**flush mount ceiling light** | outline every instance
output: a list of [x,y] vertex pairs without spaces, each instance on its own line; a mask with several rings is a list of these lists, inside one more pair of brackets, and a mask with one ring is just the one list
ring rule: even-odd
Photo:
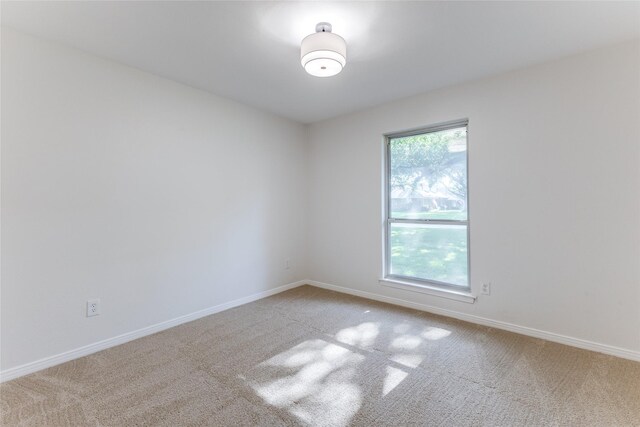
[[346,43],[344,39],[338,35],[331,32],[332,28],[331,24],[324,22],[316,24],[316,33],[309,35],[302,40],[301,47],[301,64],[308,73],[314,76],[321,77],[327,77],[335,75],[341,72],[346,63]]

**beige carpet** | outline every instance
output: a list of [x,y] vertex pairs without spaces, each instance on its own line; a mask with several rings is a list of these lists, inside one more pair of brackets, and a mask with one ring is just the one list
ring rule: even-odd
[[343,426],[405,425],[454,426],[481,425],[493,426],[544,425],[589,426],[640,426],[640,363],[633,362],[437,316],[306,286],[211,316],[0,385],[1,425],[87,425],[120,426],[155,425],[267,426],[294,425]]

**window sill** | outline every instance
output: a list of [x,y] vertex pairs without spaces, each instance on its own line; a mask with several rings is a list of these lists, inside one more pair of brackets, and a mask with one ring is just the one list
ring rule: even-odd
[[384,286],[426,294],[440,297],[463,302],[468,303],[474,303],[476,299],[471,293],[460,291],[445,289],[424,284],[418,284],[394,279],[388,278],[379,279],[379,283]]

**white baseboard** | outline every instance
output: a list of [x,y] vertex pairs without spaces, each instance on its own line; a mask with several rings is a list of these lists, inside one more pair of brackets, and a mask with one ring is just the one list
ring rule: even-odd
[[241,298],[201,310],[130,332],[94,343],[72,350],[18,366],[0,372],[0,383],[4,382],[91,354],[109,348],[146,336],[213,314],[270,296],[308,283],[308,281],[298,281]]
[[509,323],[408,301],[401,299],[310,280],[302,280],[211,307],[137,330],[72,350],[15,367],[0,372],[0,383],[4,382],[91,354],[109,348],[189,322],[216,313],[261,299],[294,288],[307,284],[312,286],[419,310],[454,318],[482,325],[580,348],[636,361],[640,361],[640,352],[593,342]]
[[365,298],[419,310],[454,318],[473,323],[517,333],[579,348],[602,353],[627,359],[636,361],[640,361],[640,352],[613,346],[607,345],[554,333],[477,316],[423,304],[408,301],[396,298],[315,281],[310,280],[305,282],[313,286]]

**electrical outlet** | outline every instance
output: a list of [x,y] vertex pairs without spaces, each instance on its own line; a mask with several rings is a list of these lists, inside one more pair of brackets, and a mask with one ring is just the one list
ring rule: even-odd
[[89,317],[96,316],[100,314],[100,299],[91,299],[87,301],[87,311],[86,316]]
[[491,293],[491,283],[489,282],[482,284],[481,293],[481,294],[486,295],[490,295]]
[[285,269],[288,270],[290,269],[290,259],[288,258],[286,259],[285,260]]

